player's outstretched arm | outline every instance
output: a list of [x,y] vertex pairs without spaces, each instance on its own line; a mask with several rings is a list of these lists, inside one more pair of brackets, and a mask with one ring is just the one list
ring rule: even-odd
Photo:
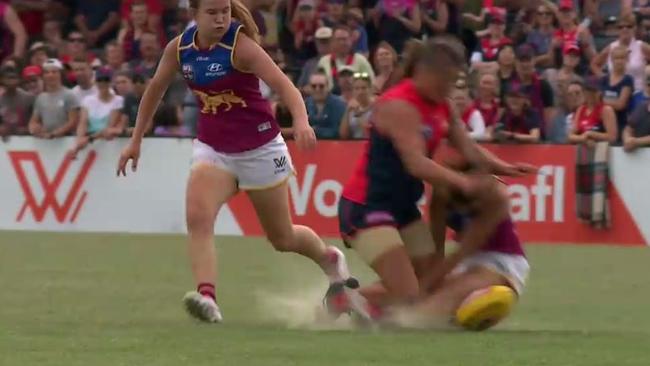
[[136,172],[140,151],[140,146],[145,132],[163,96],[176,74],[179,67],[177,55],[179,38],[177,37],[168,43],[164,51],[162,58],[154,75],[146,89],[142,98],[139,108],[135,127],[130,142],[123,151],[118,162],[117,175],[122,175],[126,176],[126,166],[129,160],[133,161],[131,167],[133,172]]
[[293,118],[294,137],[299,147],[308,149],[315,147],[316,141],[315,133],[309,124],[306,108],[300,92],[264,50],[261,46],[244,34],[238,34],[237,45],[234,56],[236,67],[241,70],[251,72],[261,79],[278,94],[288,108]]

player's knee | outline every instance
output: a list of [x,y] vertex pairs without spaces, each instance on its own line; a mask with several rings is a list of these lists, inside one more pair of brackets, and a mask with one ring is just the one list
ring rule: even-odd
[[186,212],[186,219],[187,227],[190,232],[208,231],[212,232],[214,220],[214,215],[211,209],[200,203],[196,203],[188,202]]
[[267,238],[277,252],[291,252],[295,251],[295,236],[293,231],[287,231],[285,232],[271,233],[267,234]]

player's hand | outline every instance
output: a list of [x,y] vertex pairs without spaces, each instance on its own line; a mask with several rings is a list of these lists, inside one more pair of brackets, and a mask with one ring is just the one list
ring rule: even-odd
[[130,159],[131,161],[131,168],[132,172],[136,172],[139,158],[140,156],[140,144],[135,142],[131,141],[123,150],[120,156],[117,169],[117,174],[118,178],[121,175],[126,176],[126,167]]
[[316,147],[317,141],[315,133],[312,127],[309,124],[305,123],[303,124],[299,124],[294,127],[294,139],[299,148],[303,150],[311,150]]
[[501,170],[501,175],[509,176],[514,177],[520,177],[532,174],[534,174],[538,171],[538,167],[530,164],[524,163],[516,163],[512,164],[505,165]]

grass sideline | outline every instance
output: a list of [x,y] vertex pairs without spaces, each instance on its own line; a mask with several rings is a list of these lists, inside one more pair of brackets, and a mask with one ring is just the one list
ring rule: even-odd
[[[650,251],[646,248],[567,246],[528,246],[532,270],[530,285],[512,317],[496,329],[482,333],[447,331],[415,332],[312,331],[288,329],[283,324],[268,318],[261,309],[259,291],[279,294],[302,288],[325,287],[324,280],[312,264],[296,256],[274,253],[261,238],[217,238],[221,266],[218,294],[227,323],[215,326],[194,323],[182,311],[180,298],[192,286],[183,239],[178,236],[153,236],[0,232],[0,365],[79,366],[218,365],[238,366],[337,365],[464,366],[551,365],[556,366],[589,365],[649,365],[648,340],[650,336],[650,282],[647,277]],[[365,281],[373,278],[352,253],[347,252],[354,271]]]

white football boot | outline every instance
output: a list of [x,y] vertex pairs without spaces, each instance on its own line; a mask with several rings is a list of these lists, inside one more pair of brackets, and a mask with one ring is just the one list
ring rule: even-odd
[[193,317],[204,322],[213,323],[219,323],[224,320],[219,307],[211,297],[201,295],[201,294],[195,291],[190,291],[184,296],[183,301],[187,312]]

